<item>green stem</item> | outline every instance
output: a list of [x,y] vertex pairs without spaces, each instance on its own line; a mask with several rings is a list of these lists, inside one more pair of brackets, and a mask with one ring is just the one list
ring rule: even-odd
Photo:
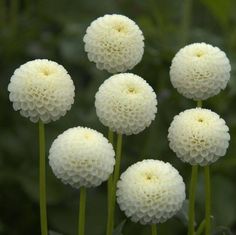
[[114,134],[112,130],[109,128],[108,133],[108,138],[109,142],[113,145],[114,138]]
[[78,235],[84,235],[85,233],[85,217],[86,201],[86,189],[85,187],[81,187],[80,190],[80,197],[79,214],[79,218],[78,231]]
[[[107,215],[107,232],[109,231],[110,227],[114,226],[112,225],[111,216],[112,198],[111,200],[112,194],[113,178],[113,174],[111,174],[108,180],[107,187],[108,185],[108,190],[107,201],[108,199],[107,204],[108,202],[107,207],[108,212]],[[108,138],[109,142],[113,145],[114,137],[114,133],[110,130],[112,129],[109,129],[108,134]]]
[[198,100],[197,103],[197,107],[200,107],[201,109],[202,105],[202,100]]
[[119,178],[120,172],[121,157],[122,147],[122,134],[118,134],[117,138],[117,142],[116,157],[116,161],[114,175],[114,180],[113,184],[115,187],[116,189],[116,185]]
[[183,3],[183,10],[182,27],[182,33],[181,44],[184,45],[188,42],[189,36],[189,32],[191,21],[192,5],[192,0],[184,0]]
[[207,221],[203,220],[199,226],[197,230],[195,235],[200,235],[203,233],[205,226],[205,222]]
[[39,121],[39,182],[40,202],[40,213],[41,229],[41,233],[42,235],[46,235],[48,234],[47,225],[47,217],[46,198],[46,173],[45,154],[45,132],[44,125],[42,121]]
[[192,166],[192,170],[190,186],[189,193],[189,209],[188,214],[189,218],[188,227],[188,235],[194,235],[195,231],[194,229],[195,221],[195,194],[197,182],[198,169],[198,165],[194,165],[196,166]]
[[[108,194],[108,210],[109,210],[111,198],[112,185],[113,179],[113,175],[111,174],[108,180],[107,184],[108,188],[107,186],[108,192],[107,192]],[[108,132],[108,136],[109,144],[110,142],[113,146],[113,144],[114,135],[111,129],[110,128]]]
[[156,224],[152,224],[151,227],[152,235],[157,235],[157,225]]
[[[111,193],[112,189],[113,175],[111,174],[108,180],[108,211],[110,206]],[[114,134],[111,130],[110,128],[108,132],[108,136],[109,144],[110,142],[113,146]]]
[[209,166],[205,166],[204,168],[205,178],[205,222],[206,220],[205,229],[205,235],[210,235],[211,233],[211,193],[210,176],[210,168]]
[[122,134],[118,134],[117,139],[116,159],[114,174],[113,179],[111,192],[110,207],[108,214],[107,233],[107,235],[112,235],[113,231],[114,223],[115,205],[116,193],[116,185],[119,178],[120,172],[121,155],[122,147]]

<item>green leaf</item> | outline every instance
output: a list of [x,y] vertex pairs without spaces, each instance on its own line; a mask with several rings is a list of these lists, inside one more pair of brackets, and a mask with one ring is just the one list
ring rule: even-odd
[[113,235],[123,235],[122,232],[124,226],[126,222],[126,220],[123,220],[115,229],[113,232]]
[[177,214],[175,217],[179,220],[187,227],[188,225],[188,214],[189,200],[185,200],[183,204],[182,208]]

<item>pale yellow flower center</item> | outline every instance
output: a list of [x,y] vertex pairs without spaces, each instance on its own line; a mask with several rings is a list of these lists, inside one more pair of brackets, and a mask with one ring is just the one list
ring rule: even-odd
[[152,172],[148,172],[144,174],[144,180],[151,182],[149,181],[154,181],[158,180],[158,177],[154,174]]
[[133,87],[129,87],[128,90],[128,92],[132,94],[136,94],[137,92],[137,90]]
[[41,68],[40,71],[44,76],[48,76],[52,74],[53,72],[51,69],[47,68]]
[[195,56],[199,58],[204,56],[205,54],[205,52],[201,50],[197,50],[199,51],[196,51],[195,55],[197,55]]

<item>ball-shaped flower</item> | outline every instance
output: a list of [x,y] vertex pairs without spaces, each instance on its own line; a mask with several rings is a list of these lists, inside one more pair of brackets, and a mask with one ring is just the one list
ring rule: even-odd
[[219,115],[207,109],[197,108],[193,109],[190,109],[180,113],[179,115],[175,116],[169,128],[168,138],[170,147],[177,155],[182,161],[187,162],[193,165],[200,164],[198,165],[204,166],[217,161],[220,157],[224,156],[229,145],[230,136],[228,132],[229,129],[222,118],[219,117]]
[[85,51],[87,52],[89,60],[96,63],[97,68],[101,70],[106,70],[111,73],[125,72],[133,68],[137,64],[141,61],[143,55],[144,49],[144,38],[142,32],[139,28],[136,23],[127,17],[122,15],[113,14],[111,15],[106,15],[95,20],[91,24],[87,29],[86,33],[84,37],[85,47]]
[[13,102],[13,108],[17,111],[19,110],[21,115],[28,118],[33,122],[37,122],[40,120],[45,123],[56,120],[65,115],[67,111],[71,109],[71,106],[74,102],[74,92],[75,88],[71,78],[63,66],[60,65],[55,62],[44,59],[35,59],[37,60],[30,61],[22,65],[16,70],[11,78],[8,88],[10,101]]
[[136,134],[142,131],[151,124],[152,120],[154,120],[157,109],[157,100],[156,95],[151,87],[145,80],[138,76],[130,73],[121,74],[113,75],[102,84],[99,89],[95,96],[95,102],[96,112],[101,122],[106,126],[110,128],[114,131],[118,133],[127,135]]
[[53,143],[50,149],[49,154],[49,163],[56,177],[60,179],[63,183],[68,184],[75,188],[86,187],[95,187],[101,184],[102,182],[107,180],[109,176],[113,171],[113,169],[115,162],[114,156],[115,154],[112,146],[104,136],[100,133],[94,130],[89,128],[79,127],[75,127],[67,130],[56,138]]
[[117,200],[121,210],[125,212],[126,216],[131,218],[132,222],[139,222],[142,224],[151,224],[162,223],[173,216],[180,210],[185,199],[185,185],[182,178],[177,170],[170,164],[162,161],[149,159],[150,160],[144,160],[129,167],[121,176],[120,180],[117,185]]
[[230,72],[231,68],[230,63],[225,53],[218,48],[208,44],[204,43],[193,43],[182,48],[175,56],[172,61],[170,69],[170,77],[172,85],[178,90],[178,92],[188,98],[195,100],[204,100],[208,98],[218,94],[221,90],[225,89],[230,77]]

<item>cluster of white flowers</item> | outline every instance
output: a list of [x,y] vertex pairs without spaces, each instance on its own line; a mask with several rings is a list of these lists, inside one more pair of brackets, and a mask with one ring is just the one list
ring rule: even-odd
[[114,156],[115,154],[112,146],[104,136],[100,133],[94,130],[87,128],[80,127],[77,127],[69,129],[57,137],[57,138],[53,143],[50,149],[49,159],[49,163],[55,175],[65,183],[70,185],[76,188],[80,188],[81,186],[88,187],[95,187],[101,184],[102,182],[107,180],[109,176],[113,171],[113,169],[115,162]]
[[[230,136],[228,132],[229,129],[223,120],[215,113],[206,109],[197,108],[184,111],[175,117],[170,126],[168,136],[170,147],[182,161],[187,162],[193,165],[200,164],[198,165],[204,166],[213,163],[226,154],[226,151],[229,145]],[[173,85],[183,96],[196,100],[201,101],[218,94],[221,90],[225,88],[230,78],[230,74],[231,66],[226,54],[217,47],[204,43],[193,43],[182,48],[173,58],[170,70],[170,78]]]
[[99,90],[96,94],[95,99],[95,103],[97,115],[102,123],[106,126],[119,133],[129,135],[136,134],[142,131],[151,124],[152,120],[154,120],[157,109],[157,100],[156,95],[152,88],[145,80],[138,76],[130,73],[126,73],[122,74],[118,74],[112,76],[108,79],[100,86]]
[[[131,220],[143,224],[153,224],[165,222],[179,211],[185,198],[185,185],[178,171],[171,164],[149,159],[137,163],[131,166],[122,174],[117,186],[117,200],[120,207]],[[12,77],[8,88],[14,109],[19,110],[21,114],[34,122],[42,121],[46,123],[57,120],[69,110],[74,101],[75,89],[72,79],[64,68],[55,62],[44,59],[38,59],[24,64],[17,69]],[[81,127],[75,127],[67,130],[55,139],[49,151],[49,163],[55,175],[63,182],[77,188],[98,186],[112,174],[115,162],[115,153],[112,146],[102,134],[89,128]],[[139,133],[149,126],[154,119],[157,112],[157,97],[151,86],[142,78],[132,73],[121,73],[112,76],[101,85],[95,96],[95,104],[97,116],[103,125],[120,134],[130,135]],[[97,69],[104,69],[111,73],[124,72],[133,68],[142,58],[144,50],[144,38],[142,32],[134,21],[125,16],[113,14],[101,17],[92,22],[88,28],[84,37],[85,47],[89,60],[96,63]],[[210,164],[225,155],[230,140],[229,129],[223,120],[215,113],[206,109],[196,108],[182,112],[174,118],[169,128],[168,138],[170,147],[182,161],[203,166]],[[194,43],[183,48],[175,55],[170,70],[170,78],[173,85],[182,95],[195,100],[204,100],[219,93],[228,83],[231,69],[229,61],[225,54],[219,48],[203,43]]]
[[153,224],[165,222],[179,211],[185,198],[185,185],[182,178],[177,170],[168,163],[164,163],[163,161],[155,160],[149,159],[151,160],[144,160],[129,167],[121,176],[120,180],[117,185],[117,200],[120,207],[125,213],[127,217],[130,217],[132,221],[141,223],[142,224]]
[[174,87],[183,95],[188,98],[196,100],[204,100],[208,98],[218,94],[221,90],[225,88],[229,80],[231,67],[228,59],[225,53],[218,48],[205,43],[194,43],[183,48],[176,54],[172,61],[172,64],[170,70],[170,75],[171,81]]
[[96,63],[97,68],[102,70],[104,69],[111,73],[124,72],[133,68],[137,64],[139,63],[142,58],[144,50],[144,38],[142,32],[136,24],[136,23],[127,17],[122,15],[112,14],[114,15],[106,15],[95,20],[91,24],[87,29],[86,34],[84,37],[85,46],[85,50],[88,54],[89,60]]
[[174,117],[174,118],[169,129],[168,140],[169,138],[170,147],[177,155],[182,161],[187,162],[193,165],[198,164],[203,166],[214,162],[222,156],[224,156],[229,145],[230,136],[228,132],[229,129],[225,123],[225,121],[219,117],[219,115],[207,109],[196,108],[187,110]]
[[55,62],[44,59],[38,59],[26,63],[20,66],[14,73],[9,84],[8,89],[10,93],[10,101],[12,101],[14,110],[20,110],[20,114],[25,117],[28,117],[33,122],[43,121],[45,123],[56,120],[65,115],[67,111],[71,109],[71,106],[74,102],[75,88],[71,78],[63,66],[60,65]]

